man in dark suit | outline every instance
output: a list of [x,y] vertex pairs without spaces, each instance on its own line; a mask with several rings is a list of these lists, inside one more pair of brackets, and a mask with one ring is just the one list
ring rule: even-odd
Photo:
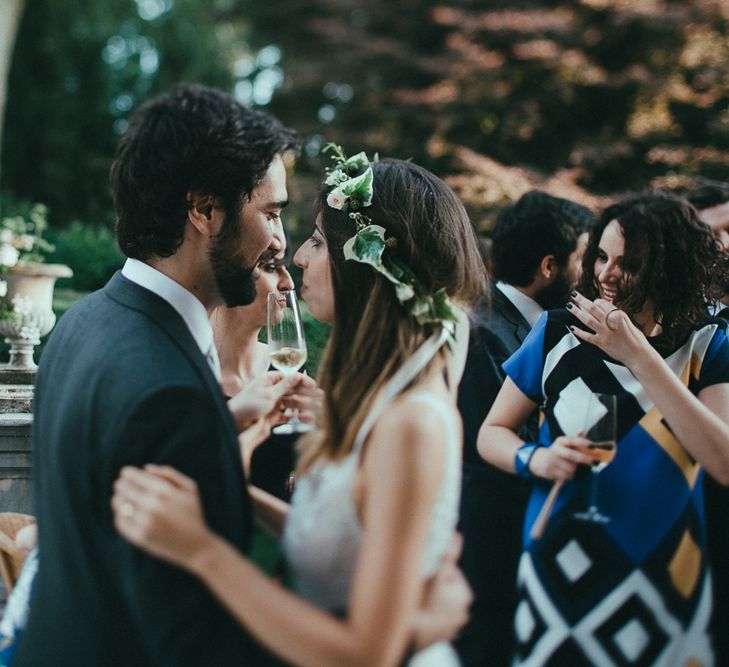
[[[513,623],[516,601],[516,573],[520,554],[523,518],[530,487],[527,481],[507,474],[482,460],[476,448],[478,432],[503,383],[502,363],[519,348],[543,310],[561,306],[577,278],[582,255],[593,216],[589,210],[571,201],[533,190],[502,210],[493,228],[489,261],[495,282],[474,310],[468,356],[459,391],[459,406],[464,424],[463,482],[459,526],[464,538],[461,566],[474,592],[471,616],[456,645],[465,667],[499,667],[510,665],[514,646]],[[536,440],[536,413],[526,428],[525,439]]]
[[[224,92],[186,84],[146,104],[134,114],[118,148],[111,173],[119,244],[129,259],[104,288],[81,301],[64,315],[44,351],[36,381],[34,432],[36,506],[39,522],[40,565],[33,591],[30,616],[16,659],[18,666],[78,666],[247,665],[266,664],[254,644],[196,579],[130,546],[114,529],[110,504],[113,483],[122,465],[154,462],[171,464],[197,480],[207,520],[216,531],[245,552],[252,525],[237,441],[237,430],[260,414],[242,399],[234,420],[217,383],[219,367],[206,312],[219,304],[244,305],[254,299],[257,258],[277,241],[279,213],[288,200],[282,154],[294,144],[294,134],[265,112],[246,110]],[[264,413],[271,409],[288,381],[263,393]]]

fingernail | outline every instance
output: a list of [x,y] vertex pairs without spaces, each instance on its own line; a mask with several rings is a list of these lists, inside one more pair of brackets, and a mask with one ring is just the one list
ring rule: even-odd
[[573,297],[577,296],[577,294],[578,294],[576,290],[572,290],[570,293],[570,296]]
[[573,304],[571,303],[567,303],[565,307],[568,309],[572,309],[573,308]]

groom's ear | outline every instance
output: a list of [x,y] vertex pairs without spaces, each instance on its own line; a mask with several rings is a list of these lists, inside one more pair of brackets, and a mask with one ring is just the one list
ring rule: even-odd
[[217,232],[217,226],[215,213],[216,207],[214,198],[210,195],[197,192],[190,192],[187,194],[188,212],[188,220],[195,229],[203,236],[211,236]]

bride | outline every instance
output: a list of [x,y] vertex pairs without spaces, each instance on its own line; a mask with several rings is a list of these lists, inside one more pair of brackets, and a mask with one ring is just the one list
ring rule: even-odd
[[283,529],[283,545],[295,579],[296,594],[283,589],[262,575],[253,564],[205,525],[193,480],[168,467],[124,468],[117,482],[112,503],[118,530],[134,544],[185,569],[202,580],[254,638],[290,664],[315,667],[349,665],[399,665],[407,652],[410,665],[446,667],[459,664],[453,649],[442,641],[416,653],[409,645],[411,629],[427,578],[433,575],[449,547],[456,523],[460,480],[461,424],[454,402],[467,347],[468,326],[464,313],[452,304],[470,305],[483,290],[483,270],[473,231],[464,208],[450,188],[427,170],[408,162],[387,159],[370,163],[364,153],[348,158],[337,146],[318,203],[314,232],[293,258],[303,271],[301,294],[314,316],[333,326],[318,378],[326,396],[318,430],[303,438],[292,506],[269,502],[266,514],[270,527]]

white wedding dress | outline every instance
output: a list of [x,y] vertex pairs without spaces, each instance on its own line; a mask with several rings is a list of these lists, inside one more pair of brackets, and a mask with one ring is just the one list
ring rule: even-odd
[[[389,382],[358,432],[351,453],[338,462],[319,461],[297,482],[283,536],[284,551],[294,574],[296,591],[302,596],[318,606],[340,615],[346,614],[349,594],[363,534],[352,495],[363,443],[383,409],[392,402],[438,351],[445,338],[445,334],[432,337],[408,360]],[[434,574],[450,543],[457,521],[461,468],[460,426],[455,421],[452,409],[432,392],[415,391],[407,399],[414,409],[431,410],[441,415],[447,427],[446,457],[442,484],[432,512],[428,537],[421,570],[424,579]],[[408,667],[457,667],[460,663],[451,644],[443,642],[433,645],[413,656],[408,663]]]

